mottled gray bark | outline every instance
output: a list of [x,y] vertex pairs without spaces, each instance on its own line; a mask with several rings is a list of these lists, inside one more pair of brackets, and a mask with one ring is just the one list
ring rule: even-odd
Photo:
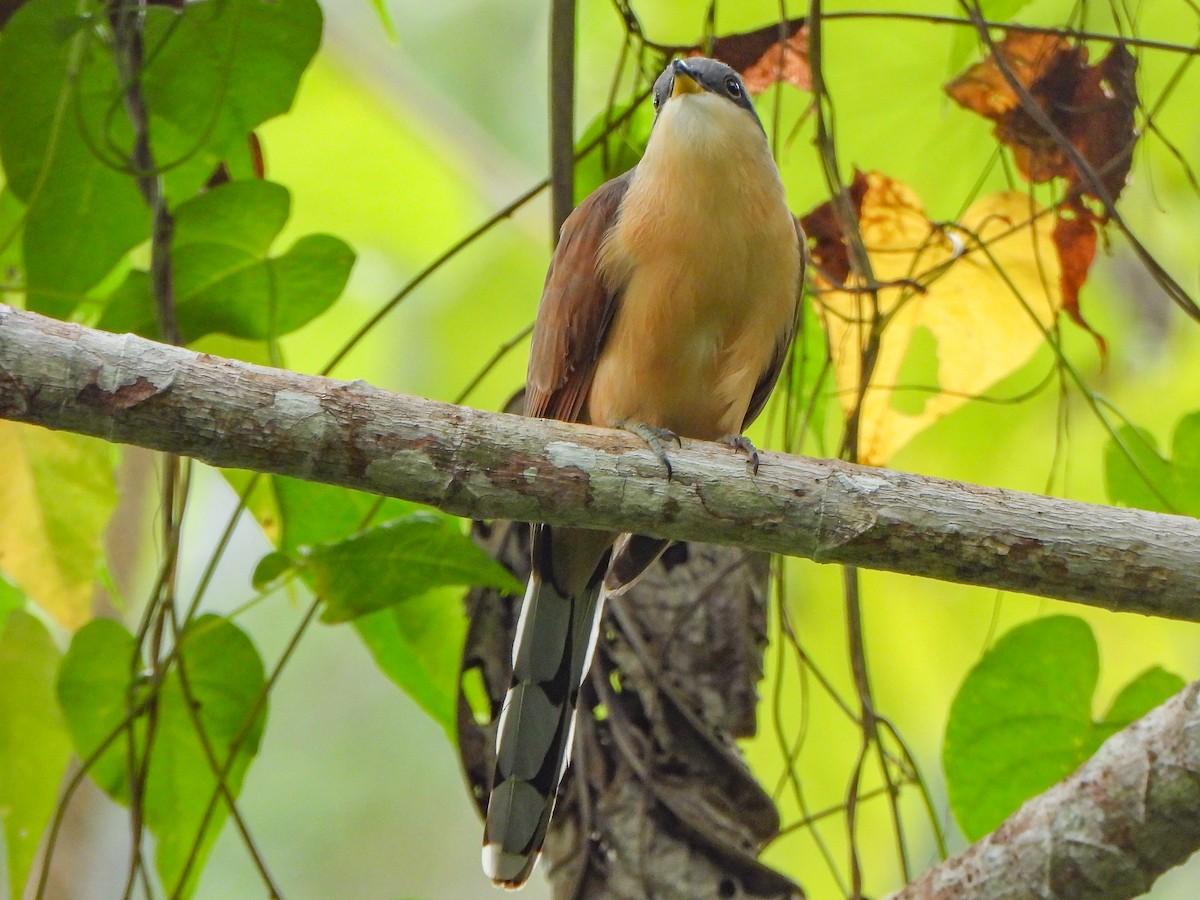
[[1067,779],[1023,805],[996,830],[960,854],[927,872],[907,887],[891,896],[889,900],[946,900],[968,897],[978,900],[1015,900],[1032,897],[1047,900],[1116,900],[1143,895],[1163,872],[1187,859],[1200,845],[1200,685],[1199,681],[1107,741],[1090,760]]
[[125,335],[113,335],[0,306],[0,416],[194,457],[211,464],[293,476],[419,501],[462,516],[581,525],[760,550],[1061,598],[1119,610],[1200,621],[1200,520],[1088,504],[822,460],[765,452],[758,474],[752,476],[743,457],[719,445],[688,441],[672,455],[675,476],[670,479],[639,438],[620,432],[492,413],[382,391],[362,382],[342,382],[218,358]]

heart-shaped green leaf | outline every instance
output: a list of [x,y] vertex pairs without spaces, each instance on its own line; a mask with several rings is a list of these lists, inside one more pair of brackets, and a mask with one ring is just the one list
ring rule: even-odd
[[322,617],[325,622],[342,622],[389,607],[423,594],[436,587],[482,585],[519,593],[521,589],[510,574],[443,516],[420,512],[372,529],[337,543],[317,546],[312,550],[307,566],[316,591],[326,604]]
[[[226,183],[181,205],[175,214],[176,230],[172,251],[176,314],[184,339],[189,343],[215,331],[244,339],[263,340],[291,333],[327,309],[342,292],[354,261],[354,253],[343,241],[328,235],[311,235],[300,239],[284,254],[273,258],[268,252],[291,212],[288,190],[271,182],[254,180]],[[154,336],[158,329],[148,273],[134,270],[110,298],[99,326],[108,330]]]
[[1099,668],[1098,649],[1090,627],[1080,618],[1057,616],[1032,621],[1013,629],[996,643],[966,677],[951,707],[943,751],[943,761],[951,806],[964,835],[972,841],[993,830],[1025,800],[1043,791],[1071,773],[1091,755],[1102,741],[1183,688],[1184,681],[1159,669],[1151,669],[1126,686],[1100,723],[1093,720],[1092,709]]
[[[236,798],[247,768],[258,749],[267,707],[259,698],[266,685],[262,663],[250,639],[229,621],[213,615],[198,618],[181,636],[179,660],[168,671],[158,692],[154,736],[142,794],[146,824],[157,839],[156,865],[168,894],[181,885],[176,896],[188,897],[227,815],[227,805],[219,800],[215,769],[224,770],[224,784]],[[133,638],[119,623],[98,619],[78,631],[62,664],[57,691],[78,754],[86,759],[108,741],[108,748],[88,771],[95,783],[124,805],[130,803],[130,733],[134,739],[133,755],[141,760],[146,751],[146,698],[150,685],[143,681]]]

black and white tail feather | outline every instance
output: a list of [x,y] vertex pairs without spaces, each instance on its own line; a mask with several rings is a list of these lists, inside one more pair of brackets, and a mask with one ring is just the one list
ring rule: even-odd
[[485,873],[498,885],[515,889],[525,883],[537,860],[551,818],[557,790],[569,760],[578,692],[594,649],[603,600],[601,591],[611,552],[607,550],[586,581],[572,585],[555,583],[551,543],[558,535],[538,524],[533,531],[533,569],[522,605],[513,652],[513,675],[499,720],[496,769],[488,805],[482,860]]

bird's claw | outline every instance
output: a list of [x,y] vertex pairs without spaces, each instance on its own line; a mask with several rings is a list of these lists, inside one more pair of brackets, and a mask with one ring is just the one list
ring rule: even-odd
[[672,478],[673,468],[666,452],[665,444],[670,442],[681,448],[682,444],[680,436],[669,429],[638,422],[621,422],[618,427],[643,439],[649,448],[666,468],[668,481]]
[[737,452],[745,454],[754,475],[758,473],[760,461],[759,453],[751,441],[742,434],[732,434],[721,438],[719,442],[728,446]]

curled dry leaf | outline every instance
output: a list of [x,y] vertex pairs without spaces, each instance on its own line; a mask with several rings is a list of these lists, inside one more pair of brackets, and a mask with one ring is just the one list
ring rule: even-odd
[[1057,33],[1011,33],[998,45],[996,53],[972,67],[946,85],[946,93],[960,105],[995,122],[997,138],[1013,148],[1018,168],[1027,179],[1038,184],[1059,176],[1068,179],[1069,193],[1084,193],[1100,199],[1099,187],[1076,168],[1066,150],[1027,110],[1004,74],[1005,67],[1042,111],[1097,174],[1105,192],[1115,201],[1125,184],[1137,135],[1134,122],[1136,61],[1122,43],[1115,44],[1100,64],[1088,65],[1088,48],[1071,45]]
[[[846,260],[845,239],[827,203],[802,219],[818,267],[816,305],[827,334],[840,404],[848,420],[859,406],[859,462],[882,466],[917,433],[1024,365],[1042,343],[1061,306],[1060,265],[1053,247],[1053,219],[1026,195],[1007,191],[981,197],[956,224],[938,225],[929,220],[914,190],[879,173],[857,173],[850,195],[859,198],[859,227],[879,289],[872,293],[864,289],[862,277],[848,272],[842,284],[828,279]],[[902,373],[923,362],[922,371],[937,371],[928,384],[906,383]],[[874,360],[866,390],[861,388],[865,358]],[[929,337],[934,345],[935,360],[910,358],[930,354]]]
[[[1046,32],[1009,33],[988,58],[970,68],[946,85],[946,93],[963,107],[993,121],[997,138],[1012,148],[1019,172],[1031,182],[1040,183],[1056,178],[1066,178],[1067,194],[1053,235],[1062,266],[1063,307],[1073,320],[1090,331],[1079,310],[1078,296],[1094,257],[1098,230],[1108,220],[1107,209],[1095,213],[1087,200],[1116,202],[1126,182],[1137,137],[1134,116],[1137,100],[1135,80],[1136,61],[1123,44],[1117,42],[1100,62],[1091,66],[1086,46],[1072,46],[1062,35]],[[1095,177],[1078,169],[1065,146],[1031,115],[1005,75],[1005,68],[1094,172]],[[1104,341],[1093,332],[1102,347]]]
[[[812,86],[809,58],[809,34],[803,17],[781,21],[753,31],[722,36],[714,40],[708,53],[738,71],[751,94],[761,93],[777,82],[788,83],[801,90],[810,91]],[[691,55],[703,55],[706,48],[698,45],[690,49]]]

